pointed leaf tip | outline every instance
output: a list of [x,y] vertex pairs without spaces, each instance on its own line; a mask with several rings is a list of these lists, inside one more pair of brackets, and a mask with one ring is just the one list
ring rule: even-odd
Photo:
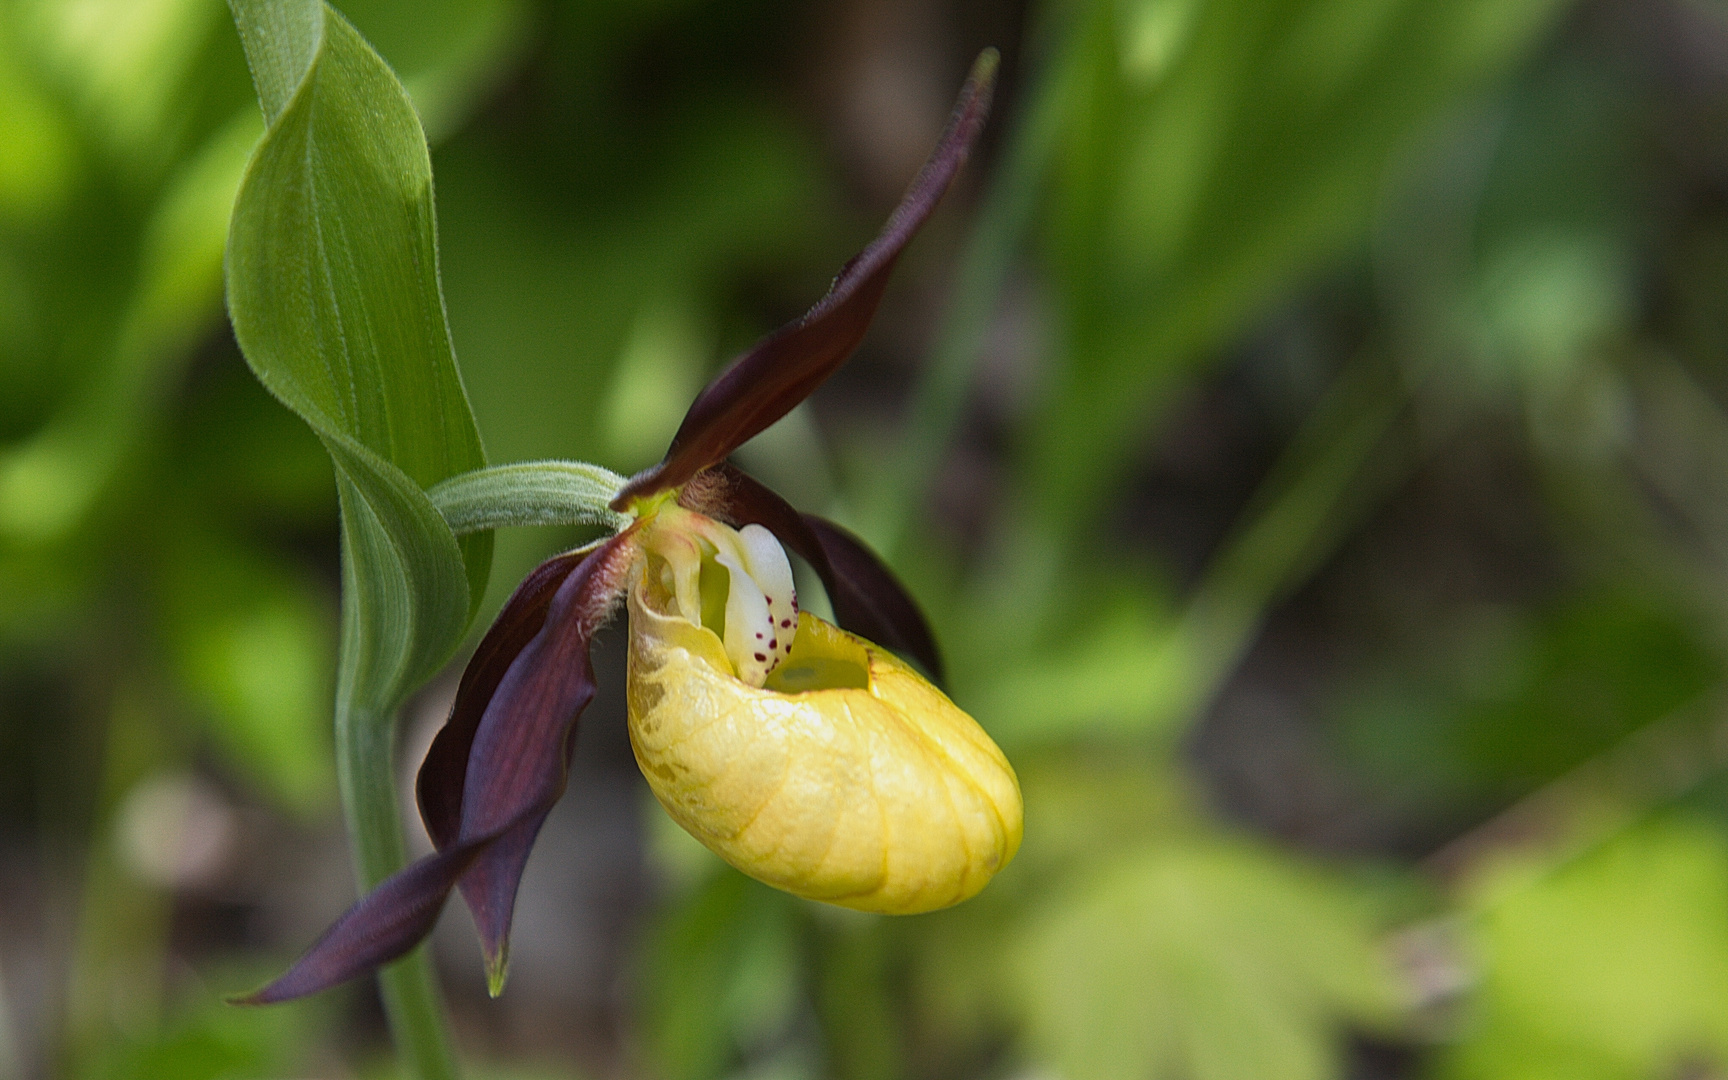
[[864,338],[900,254],[926,221],[969,156],[985,121],[999,60],[994,50],[986,50],[976,61],[939,142],[876,239],[842,268],[827,294],[805,316],[764,339],[709,383],[691,405],[663,461],[629,480],[610,505],[624,511],[638,498],[685,484],[699,472],[717,464],[810,395],[849,358]]

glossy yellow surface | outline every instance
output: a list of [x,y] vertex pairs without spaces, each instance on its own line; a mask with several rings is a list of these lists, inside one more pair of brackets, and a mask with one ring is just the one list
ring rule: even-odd
[[[671,613],[667,599],[638,582],[630,591],[629,730],[637,759],[659,802],[679,824],[732,865],[763,882],[804,897],[866,911],[906,914],[940,909],[973,896],[1014,856],[1022,836],[1022,799],[1012,766],[975,721],[893,655],[809,615],[801,613],[791,654],[760,690],[737,678],[717,635]],[[809,684],[832,687],[791,692]]]

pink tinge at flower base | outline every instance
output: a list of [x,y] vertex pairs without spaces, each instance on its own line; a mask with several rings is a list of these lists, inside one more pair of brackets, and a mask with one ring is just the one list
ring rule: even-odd
[[[896,260],[965,162],[985,118],[997,61],[989,50],[976,63],[938,146],[877,239],[842,269],[829,292],[805,317],[767,338],[717,376],[692,404],[663,462],[627,481],[611,503],[630,523],[608,540],[550,559],[524,579],[486,634],[462,677],[452,712],[421,765],[416,795],[436,852],[393,875],[353,906],[280,978],[240,1002],[259,1004],[287,1000],[332,986],[401,956],[426,936],[453,888],[473,913],[493,994],[503,987],[515,893],[538,830],[566,784],[576,720],[595,692],[588,650],[594,633],[626,600],[630,611],[629,707],[632,744],[653,791],[673,818],[734,866],[776,887],[817,900],[878,912],[909,913],[944,907],[973,895],[1015,855],[1022,830],[1020,794],[1012,767],[976,722],[888,650],[897,650],[940,677],[935,641],[916,604],[868,548],[836,525],[798,511],[724,459],[795,406],[843,364],[862,339]],[[822,578],[844,631],[799,610],[784,545],[803,557]]]

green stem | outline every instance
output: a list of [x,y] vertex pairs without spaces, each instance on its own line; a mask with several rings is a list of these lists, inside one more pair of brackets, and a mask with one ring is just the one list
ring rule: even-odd
[[[339,784],[357,876],[363,891],[370,889],[405,864],[407,855],[399,819],[395,772],[395,718],[339,700],[335,733]],[[379,971],[380,990],[392,1034],[408,1075],[422,1080],[457,1080],[459,1074],[443,1018],[443,1009],[426,944]]]
[[609,503],[625,483],[625,478],[593,464],[564,461],[539,461],[489,467],[451,477],[427,490],[429,499],[458,536],[484,530],[527,525],[598,524],[619,532],[631,518],[610,509]]

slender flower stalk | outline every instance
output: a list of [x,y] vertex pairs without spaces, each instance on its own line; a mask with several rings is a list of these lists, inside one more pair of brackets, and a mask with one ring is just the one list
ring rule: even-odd
[[[897,654],[941,678],[935,640],[914,601],[868,548],[837,525],[798,511],[725,459],[803,400],[851,356],[868,328],[898,257],[961,169],[984,122],[998,58],[989,50],[976,62],[941,141],[878,238],[841,270],[828,294],[803,318],[765,339],[715,378],[695,399],[662,461],[618,486],[609,503],[614,536],[544,562],[517,587],[463,673],[450,717],[427,754],[417,780],[418,803],[436,852],[388,878],[347,912],[281,977],[242,1001],[261,1005],[313,993],[398,958],[427,935],[453,889],[473,913],[492,993],[504,985],[514,896],[537,833],[565,786],[577,719],[596,691],[588,647],[594,634],[620,607],[629,609],[629,723],[633,749],[656,797],[677,822],[738,869],[799,896],[869,911],[915,914],[970,898],[1016,854],[1022,832],[1021,796],[1012,766],[978,725]],[[808,562],[824,581],[842,630],[799,610],[787,547]]]

